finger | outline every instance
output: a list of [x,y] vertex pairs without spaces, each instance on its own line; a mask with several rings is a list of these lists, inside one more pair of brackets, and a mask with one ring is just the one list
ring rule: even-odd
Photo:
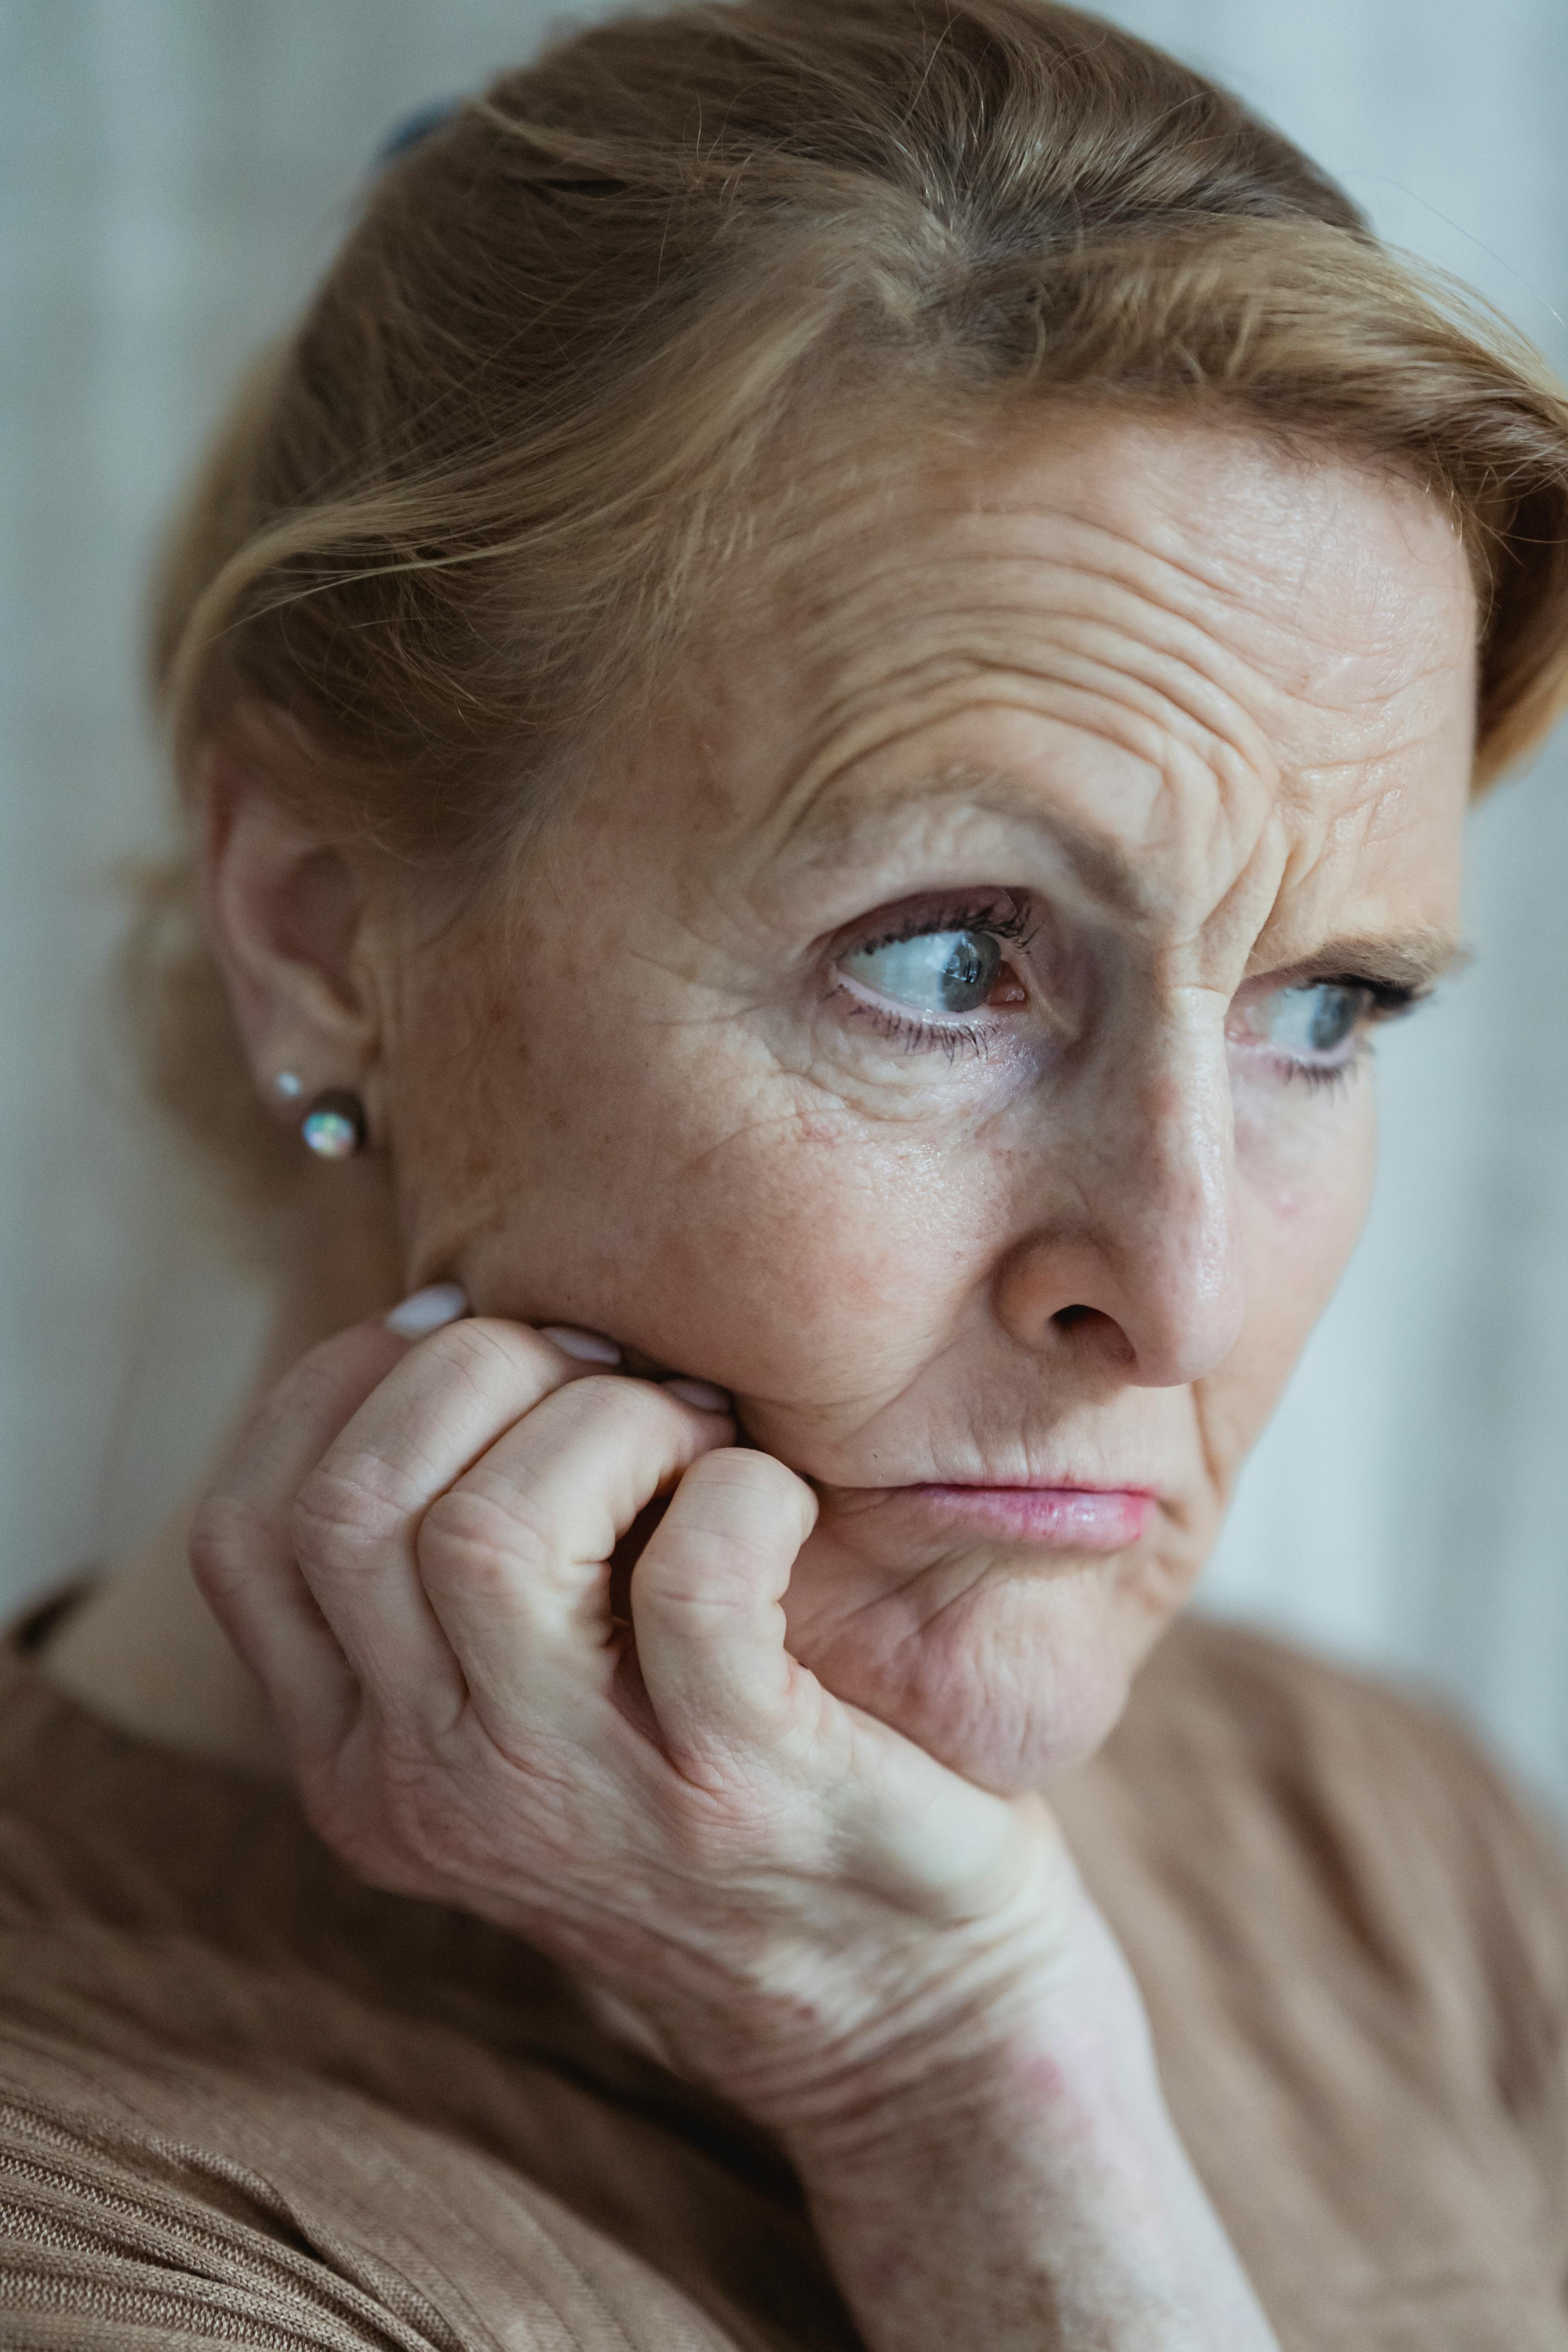
[[640,1512],[706,1452],[733,1441],[729,1416],[691,1407],[665,1387],[601,1376],[561,1387],[502,1435],[427,1511],[419,1532],[416,1556],[424,1589],[475,1698],[497,1732],[518,1719],[565,1721],[571,1695],[607,1697],[615,1668],[609,1601],[610,1557]]
[[315,1349],[274,1388],[229,1448],[196,1511],[189,1549],[196,1584],[239,1654],[260,1682],[283,1736],[290,1747],[329,1743],[346,1730],[358,1703],[353,1676],[296,1563],[290,1529],[292,1505],[301,1481],[366,1397],[406,1350],[407,1342],[381,1323],[365,1323]]
[[407,1352],[369,1395],[301,1483],[291,1517],[292,1541],[306,1581],[353,1671],[385,1718],[419,1722],[427,1732],[446,1730],[468,1698],[465,1679],[421,1583],[416,1555],[421,1524],[429,1507],[506,1433],[556,1390],[602,1372],[602,1366],[573,1359],[527,1327],[490,1318],[449,1324]]
[[704,1782],[732,1769],[738,1751],[774,1743],[790,1725],[802,1685],[812,1683],[786,1653],[783,1601],[796,1556],[816,1521],[817,1501],[808,1486],[776,1460],[759,1452],[729,1447],[703,1457],[683,1476],[668,1510],[632,1574],[631,1602],[641,1674],[670,1753],[679,1769]]
[[816,1522],[816,1497],[804,1481],[765,1454],[731,1448],[711,1453],[686,1474],[632,1575],[631,1593],[640,1671],[668,1757],[686,1777],[707,1788],[725,1786],[764,1755],[776,1769],[784,1743],[797,1738],[830,1779],[838,1849],[865,1884],[909,1907],[947,1919],[982,1910],[1006,1891],[1018,1859],[1013,1809],[1005,1800],[972,1785],[892,1727],[839,1700],[788,1653],[784,1601],[798,1551]]

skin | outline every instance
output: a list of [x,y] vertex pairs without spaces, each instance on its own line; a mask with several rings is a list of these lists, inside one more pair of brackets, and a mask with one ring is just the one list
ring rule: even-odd
[[[457,1278],[480,1314],[416,1345],[367,1325],[319,1349],[272,1394],[216,1474],[195,1528],[201,1586],[264,1691],[312,1819],[363,1874],[497,1917],[598,1979],[665,2053],[777,2132],[801,2170],[830,2260],[876,2352],[950,2344],[1264,2347],[1273,2340],[1163,2112],[1136,1991],[1038,1793],[1100,1743],[1210,1546],[1237,1468],[1340,1274],[1365,1212],[1374,1135],[1364,1055],[1302,1049],[1298,1013],[1316,983],[1421,984],[1451,953],[1473,726],[1475,604],[1464,553],[1437,503],[1328,452],[1295,458],[1237,425],[1030,416],[889,469],[738,599],[649,722],[624,731],[543,835],[521,906],[482,896],[435,928],[405,878],[282,819],[261,775],[214,760],[209,855],[212,925],[261,1086],[283,1067],[364,1094],[406,1281]],[[889,932],[1012,924],[989,1001],[932,1039],[881,989]],[[560,1352],[535,1325],[612,1333],[632,1372],[679,1369],[728,1391],[734,1418]],[[1100,1489],[1084,1522],[1022,1534],[996,1488]],[[57,1654],[58,1677],[89,1697],[113,1629],[112,1602]],[[668,1507],[626,1581],[610,1554],[656,1495]]]
[[[832,1685],[988,1787],[1031,1788],[1104,1738],[1136,1665],[1210,1550],[1235,1475],[1342,1271],[1365,1213],[1373,1154],[1373,1088],[1358,1074],[1339,1093],[1284,1075],[1246,1024],[1283,976],[1367,966],[1334,941],[1371,941],[1383,966],[1413,952],[1429,977],[1451,945],[1470,750],[1472,604],[1463,556],[1428,502],[1343,468],[1288,466],[1267,445],[1193,426],[1043,433],[1034,420],[931,475],[905,515],[851,513],[759,615],[752,643],[714,652],[686,700],[605,771],[546,853],[501,989],[471,1001],[478,941],[461,927],[428,962],[390,956],[373,980],[387,1052],[383,1093],[412,1278],[455,1275],[484,1312],[587,1325],[731,1391],[748,1434],[813,1482],[822,1508],[787,1599],[792,1649]],[[825,943],[917,894],[1000,885],[1035,898],[1039,1005],[999,1014],[982,1048],[912,1049],[824,983]],[[889,1491],[919,1481],[1046,1478],[1150,1488],[1158,1498],[1142,1539],[1110,1561],[1039,1552],[930,1524]],[[545,1019],[527,971],[551,974]]]

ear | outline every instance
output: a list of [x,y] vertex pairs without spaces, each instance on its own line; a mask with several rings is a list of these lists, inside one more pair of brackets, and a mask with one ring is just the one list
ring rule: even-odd
[[268,785],[264,766],[235,750],[213,746],[205,756],[203,775],[203,871],[207,927],[260,1095],[277,1115],[297,1121],[300,1106],[277,1084],[285,1072],[297,1076],[304,1101],[332,1087],[360,1092],[375,1124],[371,1097],[379,1073],[381,1036],[374,974],[364,951],[369,902],[369,861],[353,847],[314,833],[290,815]]

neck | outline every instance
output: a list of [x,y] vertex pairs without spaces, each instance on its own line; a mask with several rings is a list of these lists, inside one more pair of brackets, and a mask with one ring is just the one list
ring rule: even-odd
[[[281,1755],[261,1693],[200,1597],[188,1567],[189,1530],[197,1501],[229,1440],[226,1436],[207,1472],[144,1549],[72,1611],[43,1652],[40,1670],[57,1687],[118,1727],[185,1753],[269,1775],[282,1771]],[[321,1339],[395,1301],[401,1286],[384,1180],[374,1161],[361,1167],[319,1171],[324,1182],[307,1181],[290,1238],[289,1274],[279,1287],[268,1332],[236,1427],[242,1425],[278,1379]]]

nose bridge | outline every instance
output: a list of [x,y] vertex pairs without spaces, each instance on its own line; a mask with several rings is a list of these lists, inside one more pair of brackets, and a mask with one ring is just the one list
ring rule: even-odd
[[1106,1062],[1073,1139],[1058,1127],[1043,1148],[1057,1163],[1051,1205],[1005,1269],[997,1297],[1002,1318],[1020,1340],[1041,1345],[1052,1328],[1073,1329],[1084,1308],[1121,1333],[1123,1376],[1142,1386],[1180,1385],[1204,1376],[1226,1357],[1239,1334],[1245,1302],[1238,1231],[1231,1092],[1222,1009],[1209,993],[1184,992]]
[[1152,1039],[1142,1068],[1131,1070],[1128,1150],[1108,1155],[1115,1161],[1100,1218],[1100,1241],[1124,1306],[1118,1318],[1136,1355],[1139,1379],[1160,1386],[1200,1378],[1226,1356],[1239,1333],[1244,1300],[1237,1214],[1233,1108],[1222,1012],[1194,992]]

